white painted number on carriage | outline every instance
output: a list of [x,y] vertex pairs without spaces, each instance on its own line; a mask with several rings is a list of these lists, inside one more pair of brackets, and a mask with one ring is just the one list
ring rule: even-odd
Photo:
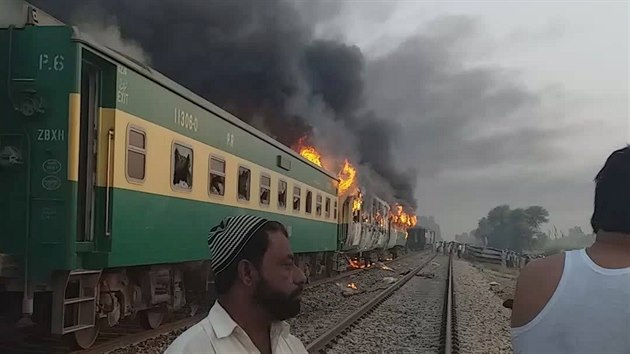
[[189,113],[177,108],[174,108],[174,120],[175,124],[193,131],[198,132],[198,118]]
[[128,104],[129,95],[127,92],[128,83],[125,81],[121,80],[118,85],[117,96],[117,102],[120,103],[124,104]]
[[62,129],[38,129],[37,138],[38,141],[64,141],[65,139],[65,131]]
[[64,61],[65,59],[63,55],[58,55],[40,54],[39,59],[39,70],[58,71],[62,71],[64,68]]
[[235,146],[234,145],[234,135],[230,133],[227,133],[227,145],[231,147]]
[[122,75],[127,75],[127,68],[123,66],[118,66],[118,73]]

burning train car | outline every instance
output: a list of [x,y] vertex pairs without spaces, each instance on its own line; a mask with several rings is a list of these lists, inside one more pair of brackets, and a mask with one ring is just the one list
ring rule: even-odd
[[3,226],[0,246],[0,317],[11,323],[32,321],[46,324],[52,334],[73,337],[78,347],[87,348],[95,342],[101,327],[113,326],[125,318],[138,316],[148,328],[159,327],[165,315],[198,301],[212,283],[206,237],[209,228],[227,216],[250,213],[285,223],[298,264],[310,278],[322,277],[349,266],[348,259],[390,257],[406,252],[407,229],[415,224],[415,217],[373,195],[360,193],[357,187],[357,171],[347,159],[337,175],[324,169],[315,149],[299,153],[259,131],[149,67],[142,65],[24,2],[21,22],[0,30],[0,83],[0,157],[7,155],[0,167],[0,222]]
[[[397,204],[391,205],[372,192],[363,193],[369,189],[361,187],[356,168],[346,158],[338,174],[338,198],[340,209],[338,220],[338,252],[334,270],[342,270],[348,267],[367,266],[374,261],[394,258],[406,252],[407,236],[407,229],[417,224],[417,217],[412,212],[407,213],[401,205]],[[302,137],[294,148],[303,157],[319,167],[325,168],[323,162],[324,158],[313,145],[306,143],[306,137]]]
[[[391,207],[387,202],[375,195],[362,193],[360,189],[357,192],[346,196],[340,196],[342,200],[338,230],[339,251],[346,257],[350,259],[349,264],[352,268],[368,266],[371,262],[398,257],[407,251],[407,233],[404,226],[397,222],[396,214],[392,212]],[[339,270],[345,267],[346,263],[341,259],[337,262]]]
[[424,250],[427,244],[432,245],[435,241],[435,231],[429,229],[421,226],[417,226],[409,229],[408,230],[407,248],[413,251]]

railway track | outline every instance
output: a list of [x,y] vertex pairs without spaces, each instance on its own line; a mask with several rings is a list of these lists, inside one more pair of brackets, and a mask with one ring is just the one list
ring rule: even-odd
[[[434,263],[437,254],[418,266],[367,303],[362,306],[306,346],[309,353],[321,353],[329,351],[334,352],[348,344],[361,346],[361,350],[370,345],[360,339],[352,339],[352,332],[360,325],[366,326],[365,321],[378,327],[378,319],[375,320],[372,314],[383,304],[429,264]],[[454,309],[452,257],[448,257],[446,268],[444,279],[442,284],[444,291],[440,290],[435,298],[440,298],[441,311],[441,328],[435,339],[439,336],[439,345],[436,340],[435,348],[441,353],[453,354],[458,352],[458,346]],[[416,318],[415,321],[423,321],[423,318]],[[345,351],[354,352],[349,347]],[[383,351],[383,347],[378,349]]]
[[446,292],[444,297],[443,316],[443,323],[440,347],[441,349],[440,353],[449,354],[455,354],[459,352],[459,343],[457,333],[457,320],[455,310],[454,284],[453,265],[453,255],[451,254],[448,260],[447,279]]
[[[62,338],[49,336],[28,336],[24,342],[7,345],[0,343],[0,353],[8,352],[18,354],[94,354],[107,353],[114,350],[143,342],[147,340],[179,330],[184,330],[194,325],[207,315],[207,309],[198,314],[190,317],[175,316],[158,328],[150,330],[143,329],[137,322],[125,321],[116,326],[102,330],[96,342],[91,348],[82,350],[73,350]],[[376,267],[365,267],[344,272],[331,277],[318,280],[308,284],[306,288],[312,288],[358,274]],[[391,264],[414,256],[418,256],[427,252],[413,252],[389,261],[382,262],[385,264]]]

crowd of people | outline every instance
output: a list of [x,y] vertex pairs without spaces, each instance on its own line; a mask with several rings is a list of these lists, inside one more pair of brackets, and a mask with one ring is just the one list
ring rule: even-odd
[[458,243],[453,241],[448,242],[444,241],[437,241],[436,243],[432,244],[432,248],[435,253],[449,254],[452,252],[457,254],[458,258],[462,258],[461,257],[465,249],[465,244]]

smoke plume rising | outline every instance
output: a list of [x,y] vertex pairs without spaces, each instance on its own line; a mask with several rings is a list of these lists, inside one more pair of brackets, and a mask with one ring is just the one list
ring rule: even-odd
[[[364,92],[365,80],[365,59],[359,48],[339,41],[317,39],[313,34],[317,20],[304,15],[296,3],[285,0],[194,1],[104,0],[77,1],[67,0],[34,0],[34,4],[64,21],[74,24],[116,49],[139,60],[151,63],[155,68],[203,97],[227,110],[288,146],[292,146],[304,135],[312,136],[323,150],[340,157],[352,157],[369,175],[360,182],[378,181],[389,185],[374,188],[390,192],[393,199],[415,208],[414,187],[416,182],[415,171],[403,168],[393,162],[393,143],[399,136],[398,128],[368,109]],[[327,14],[335,6],[312,8]]]

